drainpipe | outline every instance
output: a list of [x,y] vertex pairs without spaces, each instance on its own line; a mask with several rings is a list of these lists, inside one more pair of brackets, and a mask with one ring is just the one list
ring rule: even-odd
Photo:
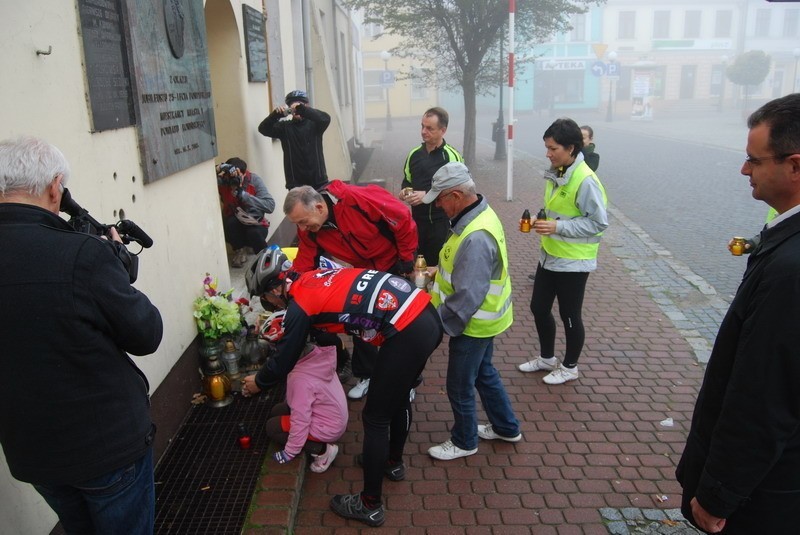
[[312,66],[311,41],[311,17],[313,13],[311,6],[311,0],[302,0],[303,34],[304,61],[305,73],[306,90],[309,95],[310,100],[314,103],[314,90]]
[[332,31],[333,35],[334,53],[334,60],[330,62],[333,66],[332,73],[335,77],[335,82],[334,86],[338,95],[339,93],[340,105],[343,101],[342,97],[341,84],[340,68],[339,41],[337,19],[337,0],[331,0]]

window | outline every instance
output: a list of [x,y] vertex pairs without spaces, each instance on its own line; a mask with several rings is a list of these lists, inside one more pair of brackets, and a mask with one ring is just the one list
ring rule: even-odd
[[769,35],[770,17],[770,9],[758,9],[756,12],[755,29],[753,34],[757,37],[766,37]]
[[685,14],[684,37],[687,38],[700,38],[701,18],[701,12],[698,10],[687,10]]
[[725,75],[726,65],[722,64],[712,66],[710,89],[710,96],[722,96],[725,84]]
[[570,41],[586,41],[586,14],[574,14],[572,18],[571,24],[573,28],[570,34]]
[[657,39],[664,39],[669,38],[670,22],[670,12],[666,11],[658,10],[654,12],[653,31],[653,37]]
[[720,10],[716,12],[716,21],[714,33],[714,37],[719,38],[730,38],[732,35],[732,22],[733,12],[730,10]]
[[622,11],[619,13],[618,36],[619,39],[633,39],[635,36],[635,11]]
[[385,90],[381,83],[381,77],[384,70],[364,70],[364,93],[366,102],[384,101],[386,96]]
[[784,18],[783,37],[796,37],[800,36],[800,32],[798,32],[798,18],[800,14],[800,10],[796,9],[787,9],[784,13]]
[[428,88],[424,78],[424,72],[422,69],[412,68],[411,73],[411,98],[413,99],[420,100],[428,98]]

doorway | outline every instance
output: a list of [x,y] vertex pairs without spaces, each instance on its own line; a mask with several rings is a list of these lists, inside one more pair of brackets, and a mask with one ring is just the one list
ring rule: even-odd
[[681,69],[680,91],[679,98],[682,99],[692,99],[694,95],[697,65],[684,65]]

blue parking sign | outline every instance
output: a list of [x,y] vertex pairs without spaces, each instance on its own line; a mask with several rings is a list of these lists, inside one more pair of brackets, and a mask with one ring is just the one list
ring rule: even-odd
[[390,70],[385,70],[381,72],[380,85],[384,87],[393,87],[395,84],[395,72]]
[[617,77],[619,76],[619,63],[617,62],[609,62],[607,65],[606,72],[608,76]]

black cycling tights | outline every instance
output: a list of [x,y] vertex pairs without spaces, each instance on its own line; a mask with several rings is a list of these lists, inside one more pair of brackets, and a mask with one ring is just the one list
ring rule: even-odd
[[559,313],[565,329],[566,341],[566,352],[562,363],[569,368],[577,363],[585,341],[585,332],[581,312],[589,272],[556,272],[545,269],[539,264],[537,268],[530,305],[539,337],[541,356],[546,358],[555,356],[556,323],[552,311],[554,300],[558,298]]

